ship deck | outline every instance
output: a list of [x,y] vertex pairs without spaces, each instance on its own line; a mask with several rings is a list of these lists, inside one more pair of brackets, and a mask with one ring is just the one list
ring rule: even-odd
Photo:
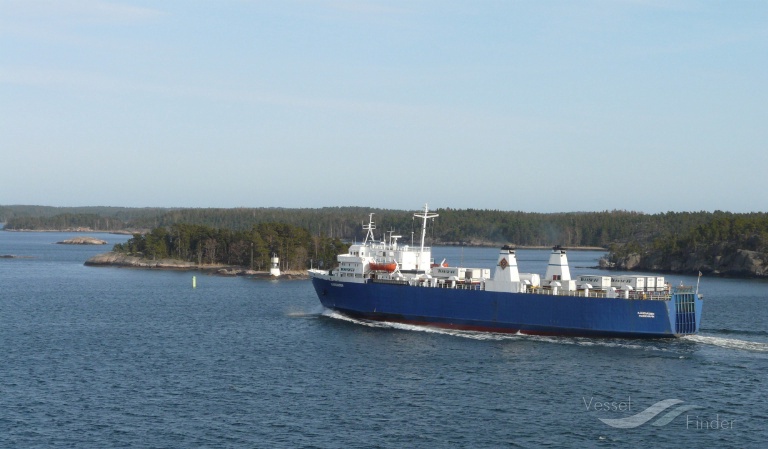
[[[545,287],[534,287],[526,289],[526,293],[549,296],[564,296],[577,297],[604,298],[608,299],[615,298],[642,300],[668,301],[672,298],[672,294],[669,290],[653,291],[648,291],[634,290],[625,292],[619,291],[615,294],[605,290],[593,289],[564,290]],[[453,283],[441,280],[437,280],[437,282],[432,285],[428,282],[420,280],[416,282],[412,280],[371,278],[367,281],[379,284],[399,285],[426,288],[433,288],[463,290],[484,290],[484,282],[457,282]],[[689,287],[678,287],[678,292],[683,293],[680,289],[689,289]]]

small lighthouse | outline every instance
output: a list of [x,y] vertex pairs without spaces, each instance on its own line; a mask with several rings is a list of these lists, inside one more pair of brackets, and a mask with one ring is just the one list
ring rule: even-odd
[[272,256],[270,259],[270,275],[275,277],[279,277],[280,275],[279,263],[279,259],[274,252]]

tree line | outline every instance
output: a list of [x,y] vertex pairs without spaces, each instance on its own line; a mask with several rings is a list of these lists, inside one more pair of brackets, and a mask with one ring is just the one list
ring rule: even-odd
[[[733,238],[737,236],[722,232],[723,221],[733,220],[737,223],[753,220],[759,222],[766,217],[764,213],[738,214],[723,212],[672,212],[653,214],[619,210],[595,212],[537,213],[492,210],[443,208],[435,210],[440,216],[429,223],[428,237],[430,244],[492,245],[505,244],[524,246],[588,246],[619,249],[626,245],[628,249],[646,247],[653,242],[657,245],[687,245],[682,241],[674,244],[674,239],[684,239],[687,235],[702,226],[691,238],[695,240]],[[413,211],[352,207],[330,207],[309,209],[267,208],[203,209],[103,209],[104,214],[88,213],[64,213],[51,216],[17,216],[7,220],[6,229],[65,229],[79,227],[97,230],[135,230],[143,233],[156,228],[169,228],[175,225],[196,225],[235,231],[249,231],[256,225],[263,223],[281,223],[304,229],[311,235],[350,242],[362,240],[366,235],[362,227],[372,211],[377,227],[377,239],[390,231],[402,236],[400,242],[409,244],[419,239],[421,222],[413,217]],[[707,230],[709,225],[718,231]]]
[[76,215],[91,215],[114,218],[127,222],[141,217],[156,216],[166,213],[174,209],[164,208],[138,208],[118,207],[100,206],[66,207],[39,206],[33,205],[14,205],[4,206],[0,205],[0,223],[7,223],[19,218],[43,218],[52,217],[65,214]]
[[51,216],[23,216],[10,218],[6,223],[5,229],[10,230],[57,230],[86,229],[105,231],[119,231],[124,230],[128,227],[125,221],[114,216],[82,213],[64,213]]
[[768,261],[768,213],[759,213],[737,214],[719,211],[709,215],[707,220],[697,223],[678,224],[674,228],[666,230],[649,239],[632,240],[611,245],[610,250],[611,262],[618,263],[633,254],[638,254],[664,268],[671,266],[672,262],[684,259],[693,253],[703,258],[702,263],[711,266],[716,266],[716,259],[726,257],[739,250],[755,251],[762,254],[762,258]]
[[224,228],[215,228],[201,225],[175,224],[168,227],[158,227],[145,234],[134,234],[132,238],[124,243],[115,245],[113,251],[134,255],[150,259],[165,259],[169,258],[203,264],[221,264],[248,267],[261,271],[268,269],[273,253],[279,257],[282,270],[303,270],[310,266],[321,267],[329,267],[334,265],[338,253],[346,252],[348,247],[341,240],[311,235],[306,229],[281,223],[260,223],[247,230],[235,230]]

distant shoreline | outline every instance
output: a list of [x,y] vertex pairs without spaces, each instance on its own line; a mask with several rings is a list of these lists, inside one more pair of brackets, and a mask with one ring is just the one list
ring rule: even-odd
[[120,235],[132,235],[136,233],[146,233],[146,230],[136,230],[132,231],[128,230],[96,230],[89,228],[78,228],[56,229],[43,229],[39,230],[35,229],[10,229],[2,228],[0,230],[8,232],[28,232],[37,233],[60,232],[92,233],[102,233]]
[[[433,246],[458,247],[492,248],[501,247],[508,244],[512,249],[521,249],[548,250],[553,248],[553,245],[516,245],[508,243],[498,242],[473,242],[441,242],[430,245]],[[63,232],[92,233],[103,233],[121,235],[146,234],[150,230],[95,230],[87,228],[49,229],[42,230],[30,229],[5,229],[1,229],[10,232]],[[569,251],[608,251],[608,248],[596,246],[565,246],[561,245],[561,249]]]
[[[554,245],[515,245],[507,243],[486,243],[468,242],[464,243],[450,242],[442,242],[431,245],[431,246],[460,247],[487,248],[500,248],[506,245],[510,246],[511,249],[521,249],[526,250],[530,249],[535,250],[551,250]],[[608,251],[608,248],[593,246],[562,246],[561,244],[560,248],[569,251]]]
[[108,267],[129,268],[174,271],[194,271],[206,274],[225,276],[243,276],[262,279],[308,279],[307,271],[292,270],[282,271],[279,277],[272,276],[268,271],[262,271],[252,270],[246,267],[216,264],[210,265],[204,264],[200,265],[190,262],[171,259],[162,259],[154,260],[137,257],[114,252],[107,252],[89,258],[83,265],[97,267]]

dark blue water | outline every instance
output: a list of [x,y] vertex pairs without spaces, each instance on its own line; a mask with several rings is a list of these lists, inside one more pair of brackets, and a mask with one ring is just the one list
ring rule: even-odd
[[[52,245],[73,234],[0,232],[0,253],[30,257],[0,260],[0,447],[386,447],[670,447],[761,447],[768,439],[768,282],[703,278],[700,283],[706,299],[702,334],[672,341],[602,340],[469,333],[354,321],[321,309],[308,281],[270,281],[197,275],[197,289],[191,287],[193,273],[86,267],[82,262],[128,237],[95,234],[111,243],[106,247]],[[630,417],[667,398],[693,407],[661,426],[656,419],[633,428],[614,428],[599,420]],[[469,266],[491,267],[496,261],[495,249],[435,248],[434,257]],[[544,273],[548,251],[517,251],[521,271]],[[573,274],[592,272],[600,252],[569,252]],[[696,283],[696,278],[672,276],[673,282]]]

